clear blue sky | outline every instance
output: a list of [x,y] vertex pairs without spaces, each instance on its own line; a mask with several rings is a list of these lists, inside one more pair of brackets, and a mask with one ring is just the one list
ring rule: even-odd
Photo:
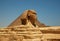
[[38,20],[43,23],[50,26],[60,26],[60,0],[0,0],[0,27],[6,27],[7,26],[19,16],[23,13],[21,12],[25,12],[23,11],[31,9],[36,10],[37,14]]

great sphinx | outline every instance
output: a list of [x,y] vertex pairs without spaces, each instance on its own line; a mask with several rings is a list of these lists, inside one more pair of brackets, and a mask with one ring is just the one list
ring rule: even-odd
[[30,25],[36,27],[45,27],[46,25],[39,22],[37,18],[37,13],[33,10],[27,10],[24,12],[15,20],[9,25],[8,26],[8,27],[15,26],[26,25]]

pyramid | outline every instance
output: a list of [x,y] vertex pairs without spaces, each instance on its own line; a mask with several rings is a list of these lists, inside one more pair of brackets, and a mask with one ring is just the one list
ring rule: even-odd
[[[26,18],[28,21],[27,16],[27,15],[29,12],[30,11],[30,14],[35,13],[36,15],[36,11],[33,10],[27,10],[25,11],[15,20],[10,24],[9,23],[8,27],[15,26],[17,26],[25,24],[27,23],[26,21]],[[39,22],[37,18],[35,22],[38,27],[45,27],[46,25]],[[24,19],[25,19],[25,20],[21,20]],[[22,22],[23,21],[25,22]],[[22,23],[23,23],[24,24],[22,24]]]

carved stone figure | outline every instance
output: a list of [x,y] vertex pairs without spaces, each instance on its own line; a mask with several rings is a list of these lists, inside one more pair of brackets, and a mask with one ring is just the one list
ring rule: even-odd
[[14,26],[25,25],[29,25],[33,27],[44,27],[45,25],[40,23],[37,18],[37,13],[33,10],[25,10],[27,11],[23,12],[24,13],[20,16],[9,25],[8,27]]

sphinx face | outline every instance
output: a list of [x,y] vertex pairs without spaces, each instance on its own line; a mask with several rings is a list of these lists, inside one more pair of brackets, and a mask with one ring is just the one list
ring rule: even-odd
[[37,18],[36,13],[32,11],[29,11],[28,14],[28,18],[33,24]]
[[29,19],[34,20],[36,20],[37,19],[36,12],[30,11],[29,10],[28,15]]

